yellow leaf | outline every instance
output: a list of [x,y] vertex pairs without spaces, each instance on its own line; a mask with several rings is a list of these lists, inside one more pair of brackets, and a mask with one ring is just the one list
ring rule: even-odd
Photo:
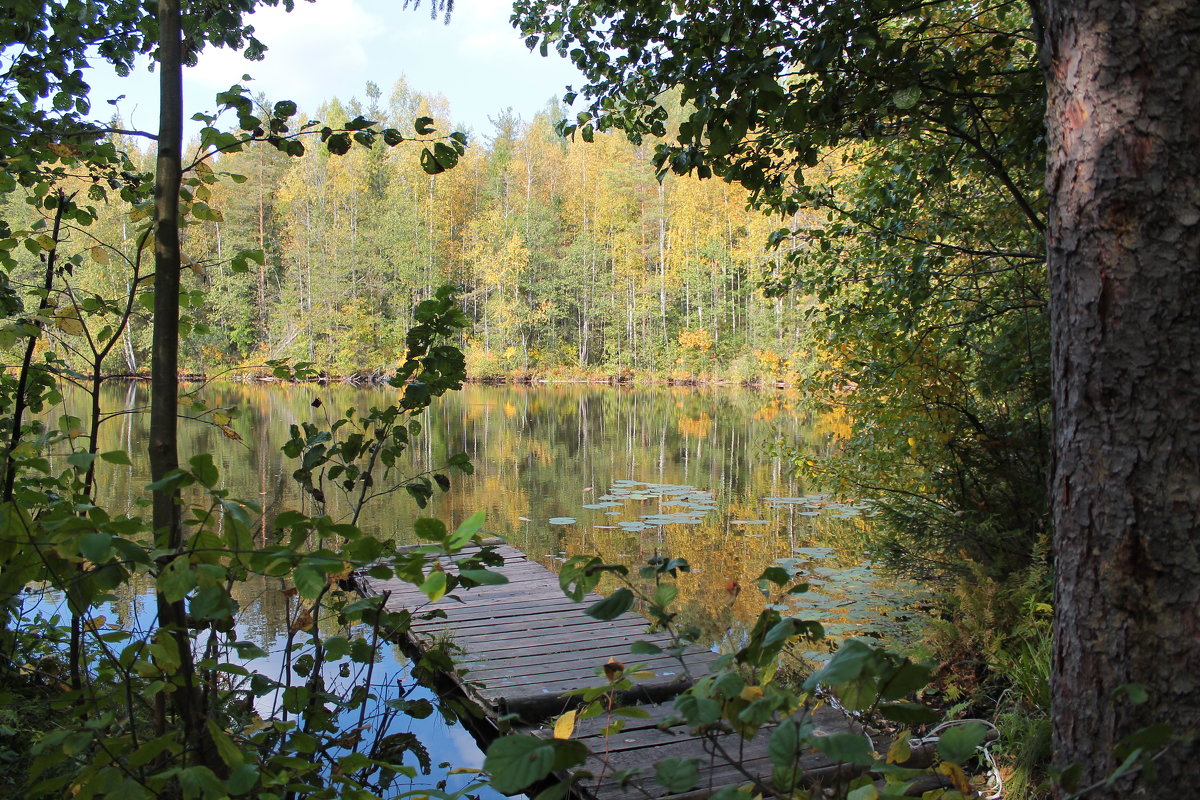
[[64,333],[74,336],[80,336],[84,334],[85,328],[78,311],[74,306],[58,310],[55,315],[55,326]]
[[214,411],[212,416],[213,422],[219,426],[226,426],[232,421],[232,417],[220,411]]
[[77,147],[69,144],[56,142],[47,144],[47,149],[61,158],[75,157],[81,154]]
[[886,761],[890,764],[901,764],[907,761],[912,755],[911,747],[909,743],[910,734],[906,731],[899,736],[888,748]]
[[754,702],[754,701],[762,698],[764,694],[762,687],[757,685],[752,685],[750,686],[746,686],[740,693],[740,698],[748,702]]
[[560,716],[555,723],[553,735],[555,739],[569,739],[574,731],[576,714],[576,710],[570,710]]
[[99,264],[106,265],[110,263],[109,253],[103,246],[94,246],[89,251],[93,260]]
[[951,762],[943,762],[936,767],[938,771],[949,778],[957,790],[965,795],[970,796],[972,791],[968,778],[962,769],[958,765]]
[[53,238],[44,234],[34,237],[43,250],[50,251],[55,249],[56,243]]
[[153,204],[148,203],[136,208],[130,213],[130,221],[137,221],[143,219],[149,218],[153,212]]
[[182,264],[190,268],[192,272],[198,276],[203,277],[205,273],[202,266],[181,251],[180,256]]
[[349,578],[354,568],[352,564],[343,562],[343,569],[336,573],[331,573],[327,575],[327,582],[331,587],[336,588],[339,582]]

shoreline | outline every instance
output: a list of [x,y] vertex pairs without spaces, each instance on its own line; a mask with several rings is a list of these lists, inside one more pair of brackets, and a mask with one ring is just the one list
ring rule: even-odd
[[[579,376],[557,377],[517,374],[501,377],[467,378],[463,383],[475,385],[509,385],[520,386],[569,384],[624,387],[643,386],[701,387],[735,387],[758,390],[795,388],[794,384],[782,380],[774,381],[755,380],[741,381],[709,376],[683,377],[654,377],[648,374],[627,374],[595,377]],[[329,384],[339,383],[345,385],[367,387],[386,385],[390,376],[386,374],[351,375],[338,375],[326,374],[304,381],[281,379],[267,373],[245,375],[222,373],[211,376],[205,373],[180,372],[177,377],[178,383],[204,383],[216,381],[227,381],[235,383],[294,384],[306,383]],[[141,383],[150,381],[149,373],[107,375],[103,380],[118,380]]]

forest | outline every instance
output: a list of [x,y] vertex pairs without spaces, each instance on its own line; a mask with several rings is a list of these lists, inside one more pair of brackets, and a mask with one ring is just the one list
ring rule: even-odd
[[[316,148],[295,159],[265,142],[207,161],[215,173],[239,175],[238,182],[220,181],[194,199],[205,205],[181,242],[192,269],[187,288],[203,292],[206,302],[191,316],[208,330],[189,338],[180,354],[183,370],[208,375],[241,366],[251,376],[268,360],[292,357],[335,377],[377,378],[391,374],[402,356],[413,307],[446,282],[458,286],[472,325],[463,343],[472,379],[531,376],[605,379],[632,375],[683,380],[715,376],[734,381],[795,381],[808,350],[803,310],[807,299],[796,295],[768,298],[761,287],[777,273],[779,259],[767,250],[767,236],[781,223],[747,208],[748,193],[736,186],[686,177],[655,180],[648,146],[634,146],[614,131],[587,143],[559,137],[553,127],[567,112],[554,102],[530,121],[498,108],[491,130],[479,133],[453,170],[429,176],[407,151],[362,148],[340,156]],[[330,101],[311,115],[336,125],[361,116],[400,129],[421,116],[452,120],[454,111],[442,99],[418,95],[400,81],[387,93],[368,83],[362,100]],[[109,291],[134,247],[121,207],[100,208],[97,228],[72,244],[89,255],[77,270],[79,291]],[[136,373],[148,360],[149,334],[145,321],[134,321],[112,359],[114,368]],[[8,197],[8,217],[19,230],[33,222],[21,197]],[[117,142],[138,165],[149,165],[154,156],[132,140]],[[262,252],[261,262],[233,261],[242,251]],[[119,242],[122,257],[92,248]],[[274,104],[258,97],[254,103],[267,110]],[[30,276],[36,260],[24,255]],[[799,214],[785,224],[804,225]]]
[[[1112,0],[966,3],[516,0],[511,22],[530,49],[571,59],[586,81],[528,120],[499,108],[485,132],[452,131],[447,103],[398,83],[308,109],[234,85],[207,108],[183,107],[181,70],[209,46],[262,55],[248,12],[279,2],[17,0],[0,21],[0,340],[8,366],[0,377],[0,738],[4,792],[29,797],[451,798],[523,791],[540,800],[597,795],[604,781],[631,796],[793,797],[1152,797],[1185,790],[1197,753],[1197,591],[1197,305],[1200,187],[1197,6],[1159,0],[1134,13]],[[706,588],[709,608],[738,607],[746,629],[673,699],[673,714],[707,756],[667,756],[641,775],[612,767],[607,740],[650,712],[626,703],[645,671],[610,659],[541,729],[495,730],[479,767],[452,764],[438,782],[418,722],[436,713],[425,691],[456,671],[453,635],[414,655],[399,679],[377,675],[398,643],[473,590],[518,599],[482,508],[417,518],[401,539],[371,522],[380,498],[396,496],[423,510],[476,471],[450,444],[433,454],[426,410],[466,380],[735,383],[788,388],[783,401],[816,422],[821,447],[774,437],[770,456],[818,494],[771,499],[811,516],[830,505],[858,517],[872,563],[934,587],[932,631],[914,651],[859,637],[806,661],[828,642],[822,622],[788,610],[810,591],[810,563],[786,557],[760,570],[732,559]],[[675,603],[695,589],[688,559],[656,550],[632,569],[615,538],[596,553],[563,551],[554,569],[562,592],[600,624],[638,610],[656,638],[631,644],[632,655],[687,663],[702,635]],[[271,444],[287,461],[288,507],[231,493],[217,446],[184,452],[180,441],[243,440],[241,410],[204,391],[209,378],[269,378],[296,392],[334,380],[386,385],[388,402],[339,408],[290,400],[288,431]],[[81,67],[100,58],[123,74],[149,56],[161,78],[157,132],[96,118]],[[705,488],[613,479],[592,512],[633,501],[685,506],[625,525],[623,534],[695,523],[718,506]],[[278,647],[259,647],[247,627],[256,598],[282,612]],[[727,736],[762,745],[759,768],[723,747]],[[133,501],[125,508],[102,499],[115,468]],[[712,416],[678,421],[686,443],[708,436]],[[719,756],[730,782],[703,787],[699,771]],[[443,694],[446,720],[472,718],[470,703]],[[696,532],[722,554],[729,525]],[[845,711],[836,732],[816,730],[819,712]],[[417,599],[418,611],[388,603],[393,590]],[[134,464],[146,464],[144,490],[132,491]],[[125,407],[114,402],[117,381],[131,381]],[[453,0],[426,9],[453,20]],[[185,117],[203,126],[187,143]],[[575,731],[603,724],[594,741]]]

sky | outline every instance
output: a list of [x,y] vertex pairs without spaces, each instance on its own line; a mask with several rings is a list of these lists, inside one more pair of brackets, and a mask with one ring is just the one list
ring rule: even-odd
[[[583,83],[571,64],[552,52],[547,59],[527,50],[518,32],[510,26],[511,0],[457,0],[449,25],[430,17],[428,0],[417,9],[404,9],[402,0],[318,0],[314,3],[298,2],[290,15],[279,8],[265,8],[250,18],[258,37],[269,49],[263,62],[248,61],[239,53],[213,49],[201,56],[198,66],[184,70],[185,109],[190,113],[214,108],[213,96],[250,75],[252,93],[264,92],[270,100],[291,99],[311,115],[326,99],[364,99],[366,81],[375,81],[387,97],[393,84],[403,76],[414,90],[427,94],[442,94],[448,101],[455,126],[485,137],[493,130],[488,118],[509,107],[526,121],[545,107],[550,98],[563,95],[567,85]],[[142,68],[126,79],[98,66],[87,76],[92,86],[93,115],[103,117],[109,113],[104,101],[125,95],[117,107],[126,126],[152,132],[157,129],[157,76]],[[184,136],[194,135],[200,126],[192,123]]]

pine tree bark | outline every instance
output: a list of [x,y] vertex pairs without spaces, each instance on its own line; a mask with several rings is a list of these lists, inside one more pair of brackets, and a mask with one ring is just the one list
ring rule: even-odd
[[[1188,794],[1200,763],[1200,425],[1200,4],[1193,0],[1047,0],[1043,62],[1048,86],[1048,188],[1052,206],[1048,236],[1051,295],[1055,469],[1052,478],[1056,571],[1054,726],[1059,763],[1082,766],[1081,787],[1101,781],[1119,765],[1113,750],[1121,738],[1154,723],[1165,723],[1192,741],[1175,743],[1157,760],[1158,788],[1140,773],[1088,793],[1087,798],[1165,797],[1165,787]],[[1120,689],[1127,684],[1145,685],[1150,699],[1135,706]]]

